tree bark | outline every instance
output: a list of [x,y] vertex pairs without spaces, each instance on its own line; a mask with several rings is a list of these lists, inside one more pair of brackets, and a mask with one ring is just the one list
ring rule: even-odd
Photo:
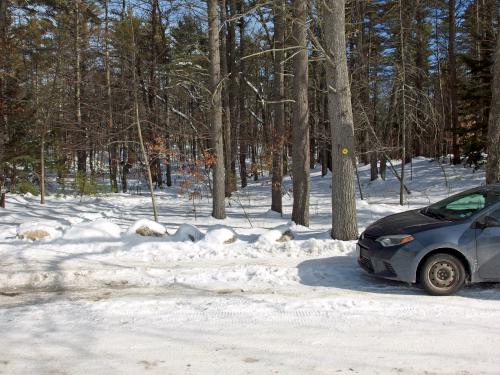
[[147,152],[143,140],[142,131],[139,108],[138,89],[136,73],[137,66],[135,34],[134,27],[132,20],[132,11],[129,7],[129,15],[131,28],[132,40],[132,72],[133,86],[134,108],[134,113],[137,129],[139,141],[143,158],[144,166],[146,170],[146,173],[152,204],[154,220],[158,222],[158,213],[155,196],[153,188],[151,169]]
[[224,121],[224,136],[225,168],[225,193],[226,197],[230,197],[235,188],[231,167],[232,149],[231,115],[230,98],[230,80],[228,66],[228,60],[227,37],[228,28],[226,22],[227,15],[226,6],[226,0],[221,0],[220,10],[221,8],[221,22],[224,23],[224,27],[222,27],[223,35],[221,39],[221,64],[222,76],[224,80],[223,91]]
[[117,143],[113,142],[116,140],[113,118],[112,98],[111,79],[110,54],[109,51],[109,7],[108,0],[104,0],[105,16],[105,35],[104,52],[106,76],[106,88],[107,110],[108,129],[110,136],[109,138],[111,142],[108,149],[109,151],[109,160],[110,178],[111,190],[114,194],[118,192],[118,185],[117,181],[118,167]]
[[406,98],[406,65],[405,56],[406,48],[404,31],[403,22],[403,9],[402,0],[399,0],[400,30],[400,34],[401,42],[400,40],[401,54],[401,70],[402,104],[402,109],[403,109],[400,133],[401,133],[401,157],[400,200],[400,204],[402,207],[404,203],[405,183],[404,185],[405,177],[406,151],[406,136],[407,128],[406,123],[407,119]]
[[[245,95],[245,89],[246,85],[244,83],[245,65],[245,61],[243,58],[245,54],[245,19],[243,13],[242,2],[239,2],[238,8],[240,16],[239,27],[240,34],[239,63],[238,87],[239,87],[238,93],[239,103],[238,107],[239,109],[239,132],[240,144],[239,151],[240,171],[241,187],[244,188],[247,186],[247,167],[246,162],[248,150],[250,130],[248,121],[246,120]],[[237,2],[233,0],[233,4]]]
[[306,20],[307,20],[307,0],[294,0],[293,5],[294,16],[292,28],[293,42],[297,50],[294,62],[294,96],[292,138],[293,147],[292,152],[293,196],[293,203],[292,220],[297,224],[305,226],[309,226],[310,165],[310,150],[309,118],[308,95],[308,71],[307,30]]
[[225,210],[225,191],[224,186],[225,182],[224,163],[223,131],[222,114],[222,104],[221,91],[219,86],[221,78],[221,73],[219,35],[218,0],[207,0],[208,9],[209,31],[209,50],[210,68],[211,90],[211,120],[212,150],[215,157],[215,161],[213,167],[213,207],[212,216],[217,219],[223,219],[226,217]]
[[453,164],[460,164],[460,151],[458,141],[458,133],[459,129],[458,114],[457,86],[456,57],[455,47],[456,43],[456,0],[449,0],[448,4],[449,8],[449,27],[448,50],[449,89],[450,111],[450,129],[452,132],[452,140]]
[[488,158],[486,172],[486,181],[488,184],[497,183],[500,178],[500,32],[497,37],[497,42],[495,54],[495,59],[493,73],[492,98],[489,116],[488,133]]
[[[231,150],[230,167],[231,171],[230,176],[233,188],[236,189],[237,180],[236,179],[237,175],[236,170],[236,161],[238,157],[238,148],[240,135],[239,130],[240,123],[238,105],[238,77],[236,65],[236,27],[235,22],[233,19],[228,25],[227,37],[226,41],[227,57],[226,59],[228,72],[230,75],[230,81],[229,85],[230,91],[229,99],[231,130]],[[237,5],[235,0],[228,0],[227,3],[230,12],[229,17],[236,17],[236,9]]]
[[274,56],[274,78],[273,82],[274,98],[274,127],[272,133],[273,144],[272,149],[273,153],[272,166],[272,197],[271,210],[282,214],[282,198],[283,166],[283,155],[285,140],[285,128],[284,77],[284,61],[285,55],[284,51],[285,39],[285,17],[286,5],[285,0],[277,0],[274,5],[274,47],[275,51]]
[[[82,128],[81,97],[81,49],[80,42],[81,44],[80,35],[80,0],[75,0],[75,111],[77,127],[78,131],[85,132],[85,129]],[[80,174],[86,175],[87,166],[86,165],[87,154],[86,149],[86,141],[79,144],[77,154],[77,169]]]
[[8,1],[6,0],[0,0],[0,32],[4,33],[6,30],[7,15],[7,11]]
[[355,152],[354,129],[350,87],[347,63],[345,31],[345,0],[327,0],[324,9],[324,21],[326,49],[329,58],[327,62],[327,77],[330,121],[332,140],[332,238],[342,240],[354,240],[358,237],[355,195]]

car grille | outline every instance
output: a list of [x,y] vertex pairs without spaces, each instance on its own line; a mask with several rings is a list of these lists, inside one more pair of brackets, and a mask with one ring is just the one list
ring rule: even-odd
[[370,259],[365,257],[362,255],[360,255],[359,258],[359,263],[366,269],[371,272],[375,271],[374,270],[373,265]]

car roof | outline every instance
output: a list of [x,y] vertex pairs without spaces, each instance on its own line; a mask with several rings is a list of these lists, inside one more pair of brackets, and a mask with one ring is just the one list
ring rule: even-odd
[[500,184],[488,184],[481,187],[485,190],[492,191],[500,191]]

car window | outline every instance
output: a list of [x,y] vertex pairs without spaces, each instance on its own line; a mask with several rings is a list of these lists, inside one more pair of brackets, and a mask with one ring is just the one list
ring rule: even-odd
[[429,206],[423,213],[440,219],[457,221],[464,220],[474,214],[500,201],[500,193],[493,191],[477,191],[467,192],[455,195]]
[[478,193],[474,194],[468,195],[450,203],[444,207],[448,210],[452,210],[456,211],[465,210],[474,210],[474,211],[482,209],[485,207],[486,198],[484,194]]
[[498,209],[494,211],[487,215],[490,216],[500,221],[500,209]]

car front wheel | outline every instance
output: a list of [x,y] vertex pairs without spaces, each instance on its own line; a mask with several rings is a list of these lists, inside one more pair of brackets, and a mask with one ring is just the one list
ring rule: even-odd
[[442,296],[450,295],[461,289],[465,283],[466,273],[465,269],[461,261],[452,255],[442,253],[433,255],[426,260],[420,272],[420,281],[424,289],[431,295]]

